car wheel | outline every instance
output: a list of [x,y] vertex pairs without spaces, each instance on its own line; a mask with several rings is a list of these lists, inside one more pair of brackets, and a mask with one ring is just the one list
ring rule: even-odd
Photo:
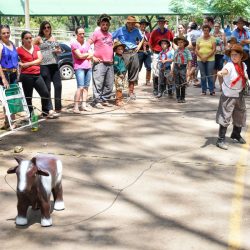
[[65,64],[66,65],[62,65],[60,68],[60,72],[61,78],[63,80],[68,80],[72,78],[74,74],[74,68],[73,70],[72,66]]

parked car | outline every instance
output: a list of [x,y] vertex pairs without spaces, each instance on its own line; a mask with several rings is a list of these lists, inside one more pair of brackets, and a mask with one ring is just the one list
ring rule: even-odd
[[60,48],[61,46],[62,53],[58,55],[58,64],[60,71],[61,79],[64,80],[68,80],[72,78],[74,74],[73,63],[73,61],[71,49],[67,44],[61,43],[60,44]]

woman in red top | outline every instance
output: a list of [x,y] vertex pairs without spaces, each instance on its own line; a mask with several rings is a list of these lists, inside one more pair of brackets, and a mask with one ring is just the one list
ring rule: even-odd
[[42,56],[40,50],[40,48],[36,45],[32,46],[32,34],[28,31],[23,31],[21,35],[22,42],[22,46],[17,49],[18,55],[20,59],[20,63],[19,64],[21,69],[20,80],[22,83],[23,88],[26,99],[30,112],[30,114],[33,110],[32,101],[33,89],[35,89],[41,97],[42,107],[43,116],[48,116],[49,112],[48,107],[49,93],[44,81],[40,74],[40,64],[42,60]]

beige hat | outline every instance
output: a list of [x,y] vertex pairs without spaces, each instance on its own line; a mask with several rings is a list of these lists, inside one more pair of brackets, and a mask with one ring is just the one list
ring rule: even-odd
[[240,44],[234,44],[231,48],[225,51],[225,54],[230,57],[231,56],[231,52],[233,51],[237,51],[235,52],[242,54],[243,56],[241,60],[244,61],[248,58],[248,54],[245,52]]
[[121,46],[125,49],[126,46],[119,41],[117,41],[119,40],[115,41],[113,47],[113,51],[115,51],[117,47]]
[[126,23],[139,23],[136,18],[135,16],[128,16],[126,20]]

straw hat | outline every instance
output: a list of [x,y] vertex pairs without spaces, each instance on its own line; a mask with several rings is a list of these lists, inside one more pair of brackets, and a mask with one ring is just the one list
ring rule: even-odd
[[135,16],[128,16],[126,20],[126,23],[139,23],[136,18]]
[[183,36],[179,36],[179,37],[174,38],[173,43],[174,41],[174,44],[178,46],[178,41],[180,40],[184,41],[184,47],[187,47],[189,45],[189,41]]
[[118,48],[116,47],[122,46],[125,50],[126,46],[119,41],[117,41],[119,40],[115,41],[113,47],[113,51],[114,51]]
[[225,53],[226,55],[230,57],[231,56],[231,52],[233,51],[237,51],[235,52],[242,54],[243,56],[241,60],[244,61],[248,58],[248,53],[247,53],[243,50],[242,46],[238,44],[234,44],[231,49],[226,50]]

